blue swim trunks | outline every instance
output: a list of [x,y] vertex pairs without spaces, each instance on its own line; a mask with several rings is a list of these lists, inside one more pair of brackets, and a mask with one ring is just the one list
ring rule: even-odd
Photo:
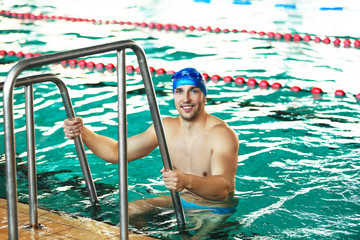
[[189,210],[193,209],[206,210],[213,213],[220,214],[226,214],[233,213],[237,210],[236,209],[235,207],[219,207],[203,206],[196,204],[192,202],[187,202],[182,198],[180,198],[184,210]]

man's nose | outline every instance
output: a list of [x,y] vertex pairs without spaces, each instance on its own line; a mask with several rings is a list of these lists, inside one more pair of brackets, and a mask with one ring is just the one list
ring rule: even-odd
[[189,93],[190,92],[185,92],[184,97],[184,102],[188,102],[190,100]]

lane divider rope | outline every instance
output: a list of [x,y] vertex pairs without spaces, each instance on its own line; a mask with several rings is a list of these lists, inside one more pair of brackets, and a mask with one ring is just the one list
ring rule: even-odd
[[31,13],[18,13],[5,10],[0,10],[0,16],[19,19],[35,21],[36,20],[46,20],[48,21],[61,20],[73,22],[86,22],[96,24],[109,24],[132,25],[138,27],[147,27],[151,29],[170,31],[183,31],[187,30],[192,31],[203,31],[215,33],[247,33],[255,36],[256,35],[265,39],[272,40],[282,40],[286,42],[304,42],[306,43],[312,41],[316,43],[332,44],[336,47],[342,46],[346,48],[360,48],[360,40],[355,38],[345,37],[328,37],[321,38],[318,36],[311,34],[299,34],[297,33],[293,34],[289,33],[269,32],[249,30],[242,29],[244,30],[223,28],[207,26],[208,27],[197,26],[199,27],[189,26],[183,26],[175,24],[164,24],[152,22],[148,23],[144,22],[118,21],[119,20],[99,20],[84,18],[40,14],[36,15]]
[[[251,89],[257,88],[279,90],[283,88],[289,88],[293,92],[311,92],[314,96],[314,98],[318,98],[325,93],[322,89],[318,87],[314,87],[309,90],[302,89],[298,86],[287,87],[278,82],[275,82],[271,84],[266,80],[258,80],[254,78],[246,78],[242,76],[221,76],[216,74],[211,76],[204,72],[202,74],[205,80],[214,82],[215,84],[221,80],[227,83],[233,82],[240,86],[247,86]],[[62,61],[60,62],[61,66],[65,68],[69,67],[72,69],[78,68],[83,69],[87,69],[90,71],[106,72],[104,71],[112,72],[116,71],[115,65],[111,63],[106,64],[102,63],[95,63],[92,61],[87,61],[84,59],[71,59],[73,60]],[[37,53],[27,53],[11,51],[0,50],[0,57],[15,57],[14,62],[19,60],[23,58],[27,58],[40,56],[43,54]],[[153,74],[162,75],[166,74],[171,75],[176,72],[173,70],[166,70],[162,68],[155,69],[154,67],[149,67],[150,73]],[[126,70],[127,74],[134,74],[135,72],[140,73],[140,68],[132,65],[127,65]],[[343,98],[347,95],[342,89],[337,89],[334,93],[335,97]],[[353,95],[360,104],[360,93]]]

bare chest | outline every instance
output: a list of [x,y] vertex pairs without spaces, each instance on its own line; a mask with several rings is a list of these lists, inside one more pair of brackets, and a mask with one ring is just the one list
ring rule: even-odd
[[199,176],[211,176],[211,148],[204,137],[200,137],[191,141],[186,141],[181,138],[171,142],[168,146],[171,159],[173,166],[183,171],[183,172],[193,174]]

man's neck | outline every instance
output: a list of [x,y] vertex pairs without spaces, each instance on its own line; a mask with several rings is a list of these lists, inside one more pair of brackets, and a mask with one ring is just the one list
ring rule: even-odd
[[198,134],[200,132],[202,132],[205,126],[207,117],[207,113],[206,112],[202,112],[204,113],[199,114],[196,118],[191,120],[187,120],[181,117],[180,118],[180,122],[181,122],[180,126],[186,134],[188,136],[190,136]]

